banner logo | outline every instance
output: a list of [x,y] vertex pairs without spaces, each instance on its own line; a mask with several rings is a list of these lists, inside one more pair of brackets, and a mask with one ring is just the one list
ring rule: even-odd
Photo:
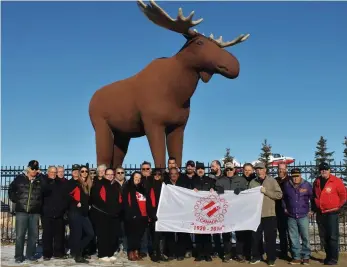
[[224,221],[224,215],[227,213],[228,203],[225,199],[220,197],[217,195],[210,195],[210,196],[202,198],[201,198],[195,203],[194,210],[194,214],[198,222],[209,225],[210,224],[220,223]]

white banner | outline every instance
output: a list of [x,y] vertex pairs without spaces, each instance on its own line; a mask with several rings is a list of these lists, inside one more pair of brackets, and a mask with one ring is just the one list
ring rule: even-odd
[[225,193],[219,195],[215,192],[195,191],[176,186],[163,184],[157,214],[158,220],[156,223],[156,231],[167,232],[204,233],[208,234],[217,233],[225,233],[234,231],[247,230],[255,231],[260,224],[263,199],[263,195],[260,190],[261,186],[244,191],[237,195],[232,191],[225,191]]

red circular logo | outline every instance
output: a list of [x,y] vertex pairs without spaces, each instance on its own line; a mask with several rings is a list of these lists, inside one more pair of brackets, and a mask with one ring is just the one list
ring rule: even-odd
[[197,201],[194,207],[194,214],[196,218],[197,221],[202,223],[205,224],[215,224],[215,223],[224,221],[224,215],[226,214],[228,206],[228,202],[223,198],[221,198],[217,195],[212,195],[212,194],[207,197],[201,198]]

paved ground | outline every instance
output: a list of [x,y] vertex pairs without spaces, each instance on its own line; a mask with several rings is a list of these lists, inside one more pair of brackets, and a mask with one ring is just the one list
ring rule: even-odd
[[[43,261],[42,258],[36,263],[24,262],[20,264],[16,264],[13,257],[14,253],[14,248],[13,244],[8,246],[1,246],[1,267],[15,267],[19,266],[24,267],[31,267],[29,266],[38,267],[70,266],[79,267],[93,266],[110,267],[148,267],[152,266],[179,267],[192,267],[190,266],[199,267],[222,267],[230,265],[242,267],[251,266],[247,263],[239,263],[235,261],[231,261],[230,263],[224,263],[219,259],[213,259],[213,262],[200,262],[198,263],[194,262],[193,258],[189,259],[179,262],[175,260],[167,263],[153,263],[147,258],[142,261],[135,262],[131,262],[127,260],[125,256],[119,256],[115,262],[111,263],[101,263],[94,255],[89,265],[81,264],[76,264],[73,259],[63,260],[59,260]],[[324,260],[325,254],[321,252],[317,253],[313,252],[311,261],[309,266],[324,266],[320,260]],[[338,266],[347,267],[347,253],[341,253],[339,262]],[[290,266],[287,261],[277,260],[275,267],[288,267]],[[267,263],[262,262],[255,266],[263,267],[267,267]]]
[[[239,263],[235,261],[231,261],[230,263],[224,263],[219,259],[215,259],[211,262],[201,262],[197,263],[192,259],[186,259],[185,261],[179,262],[175,260],[168,263],[154,263],[148,260],[144,260],[143,262],[138,262],[142,265],[149,266],[155,266],[190,267],[192,266],[197,267],[206,267],[210,266],[217,267],[224,267],[230,265],[247,267],[252,266],[248,263]],[[321,252],[319,253],[312,253],[313,258],[310,263],[310,266],[323,266],[323,263],[319,261],[325,259],[325,254]],[[347,253],[341,253],[340,260],[338,266],[347,267]],[[290,267],[289,262],[281,260],[277,260],[275,267]],[[261,267],[265,267],[268,265],[262,261],[261,263],[254,265]],[[296,265],[299,266],[301,265]]]

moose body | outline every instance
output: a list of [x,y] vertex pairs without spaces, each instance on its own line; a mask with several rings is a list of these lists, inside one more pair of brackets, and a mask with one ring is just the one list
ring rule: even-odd
[[[177,54],[169,58],[163,58],[155,59],[141,71],[133,76],[107,85],[95,92],[90,102],[89,109],[90,118],[95,131],[97,156],[97,164],[104,164],[115,167],[121,165],[127,152],[129,143],[132,138],[147,136],[156,167],[165,168],[166,146],[169,155],[175,157],[178,165],[181,165],[182,157],[184,130],[189,117],[190,107],[190,100],[195,91],[200,78],[205,82],[209,81],[214,73],[218,73],[228,78],[236,78],[239,73],[239,62],[235,57],[221,47],[220,43],[188,29],[193,23],[190,18],[186,23],[185,28],[178,31],[187,38],[187,42]],[[148,18],[153,21],[151,15],[155,12],[163,12],[152,0],[152,7],[144,5],[141,1],[137,1],[140,7]],[[158,16],[155,16],[155,23],[164,27],[162,22],[157,22]],[[181,16],[178,20],[188,19]],[[243,41],[241,37],[235,43]]]

